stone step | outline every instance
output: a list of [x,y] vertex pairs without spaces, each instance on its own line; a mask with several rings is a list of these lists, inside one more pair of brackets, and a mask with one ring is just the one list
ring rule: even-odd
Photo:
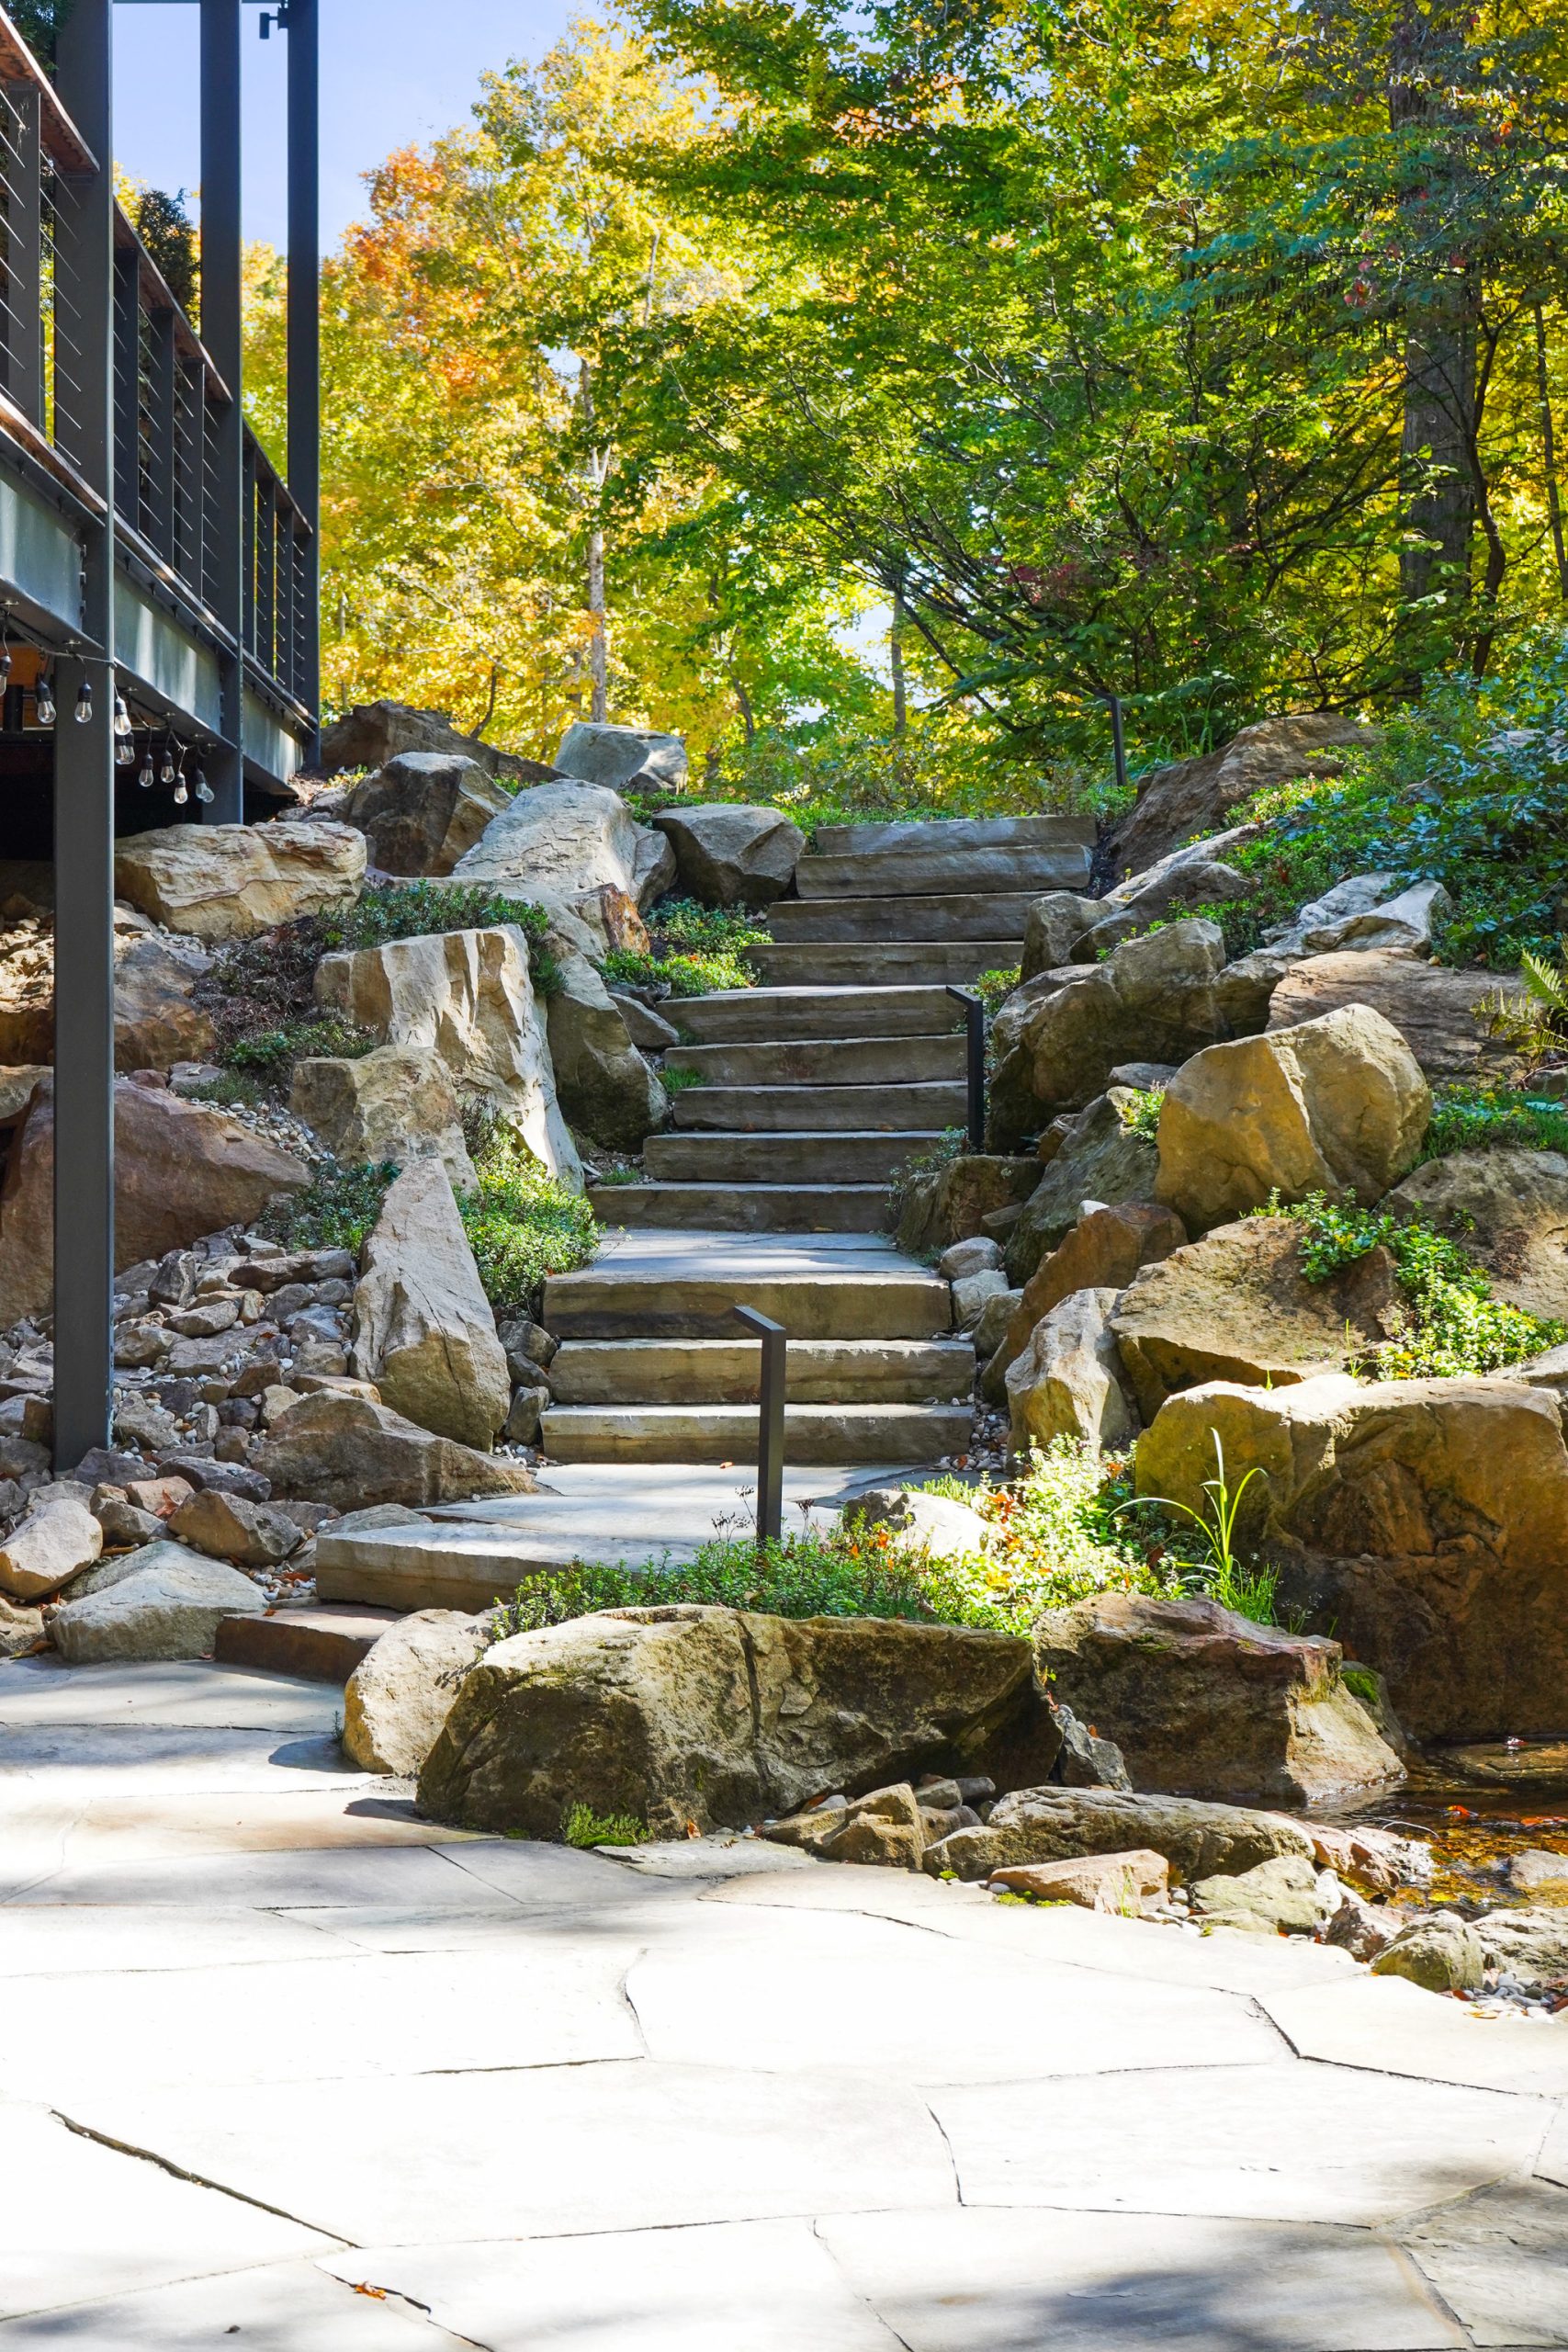
[[883,986],[870,985],[762,988],[731,990],[703,997],[668,1000],[662,1011],[687,1043],[753,1042],[942,1034],[963,1028],[964,1013],[941,986]]
[[792,1339],[931,1339],[952,1329],[949,1285],[881,1239],[852,1234],[813,1235],[797,1238],[708,1231],[701,1233],[633,1232],[613,1236],[591,1268],[547,1279],[542,1320],[558,1338],[737,1338],[734,1306],[749,1305],[783,1324]]
[[893,922],[901,941],[939,942],[996,937],[999,933],[1022,938],[1038,891],[900,898],[894,917],[885,897],[807,898],[776,901],[766,914],[774,940],[780,943],[879,941]]
[[[940,1129],[902,1132],[882,1131],[771,1134],[671,1130],[648,1137],[643,1153],[645,1175],[652,1184],[823,1186],[885,1185],[914,1154],[927,1151],[940,1140]],[[608,1202],[604,1213],[610,1222],[618,1222]]]
[[907,1085],[779,1086],[699,1086],[675,1094],[672,1106],[674,1125],[681,1128],[718,1128],[756,1132],[845,1129],[907,1132],[962,1125],[967,1114],[967,1088],[960,1081],[931,1081]]
[[[755,1460],[758,1444],[758,1412],[746,1405],[551,1407],[542,1418],[541,1446],[547,1460],[722,1463]],[[785,1406],[785,1458],[814,1464],[872,1462],[897,1464],[925,1463],[968,1449],[973,1418],[968,1404],[888,1404]]]
[[818,827],[813,836],[818,853],[840,856],[874,854],[888,851],[943,853],[1073,846],[1092,850],[1099,835],[1094,818],[1057,813],[1026,816],[933,820],[902,819]]
[[[555,1408],[605,1404],[756,1404],[759,1386],[760,1350],[756,1341],[643,1340],[566,1341],[549,1367]],[[797,1404],[967,1402],[976,1369],[973,1344],[966,1337],[941,1340],[822,1340],[795,1342],[786,1352],[787,1397]]]
[[218,1663],[258,1668],[278,1675],[344,1685],[379,1637],[402,1613],[396,1608],[318,1606],[286,1609],[268,1615],[239,1614],[220,1620],[215,1631],[214,1657]]
[[964,1078],[965,1069],[965,1041],[960,1034],[943,1035],[707,1044],[668,1049],[664,1069],[694,1071],[712,1086],[757,1087],[904,1083]]
[[969,941],[932,942],[907,941],[776,944],[747,951],[767,984],[803,991],[832,986],[870,989],[877,980],[935,987],[970,984],[984,972],[998,969],[1016,970],[1021,962],[1022,936]]
[[607,1227],[695,1228],[722,1231],[877,1232],[883,1229],[889,1188],[885,1184],[777,1184],[677,1182],[673,1183],[589,1186],[588,1198],[595,1214]]
[[1089,876],[1091,860],[1089,846],[1065,842],[1057,846],[959,849],[895,849],[847,855],[807,854],[798,861],[795,872],[795,887],[800,899],[925,898],[936,894],[1040,894],[1057,889],[1083,891]]

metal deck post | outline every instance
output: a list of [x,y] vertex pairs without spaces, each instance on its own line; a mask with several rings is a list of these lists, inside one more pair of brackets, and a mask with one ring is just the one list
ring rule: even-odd
[[[59,209],[58,234],[78,314],[71,402],[73,453],[92,485],[108,503],[108,513],[84,528],[83,628],[87,646],[56,664],[58,718],[55,733],[54,1460],[67,1469],[108,1437],[112,1376],[112,1298],[114,1265],[113,1005],[114,694],[113,647],[114,332],[115,297],[111,122],[112,0],[76,0],[59,34],[57,87],[98,165],[93,175],[71,182]],[[85,684],[91,696],[91,719],[77,723],[78,695]]]
[[215,797],[201,813],[209,823],[243,821],[243,650],[246,629],[244,581],[241,165],[241,0],[200,0],[201,336],[231,398],[216,418],[214,500],[211,524],[214,563],[209,595],[217,618],[234,642],[220,658],[224,741],[205,755],[204,763]]
[[787,1337],[785,1327],[749,1306],[738,1306],[733,1311],[737,1319],[761,1337],[761,1366],[757,1517],[758,1543],[781,1540],[783,1503],[782,1490],[785,1431],[786,1361]]
[[289,491],[310,526],[299,548],[302,560],[293,691],[314,717],[320,704],[320,268],[319,192],[320,163],[318,0],[287,0],[288,75],[288,435],[286,470]]

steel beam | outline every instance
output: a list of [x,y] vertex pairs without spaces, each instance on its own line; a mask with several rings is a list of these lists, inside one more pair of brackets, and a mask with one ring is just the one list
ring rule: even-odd
[[241,0],[200,0],[201,336],[231,398],[216,414],[212,515],[213,574],[208,593],[216,616],[234,642],[222,655],[223,739],[203,759],[215,798],[201,813],[211,823],[243,820],[243,645],[245,629],[243,492],[241,141]]
[[[320,707],[320,126],[318,0],[288,0],[288,389],[287,482],[310,527],[301,542],[302,571],[294,650],[297,665],[288,683],[314,717]],[[308,763],[314,746],[306,746]]]
[[[94,523],[84,541],[83,630],[90,643],[56,665],[58,718],[55,733],[54,1458],[64,1468],[108,1438],[111,1402],[114,1243],[113,1022],[114,673],[103,655],[113,644],[114,564],[110,526]],[[58,36],[57,82],[60,96],[101,166],[91,178],[72,181],[58,211],[59,265],[78,307],[77,379],[73,389],[74,454],[91,483],[112,505],[114,486],[114,275],[111,94],[112,0],[75,0]],[[91,695],[91,719],[77,723],[78,697],[84,684]]]

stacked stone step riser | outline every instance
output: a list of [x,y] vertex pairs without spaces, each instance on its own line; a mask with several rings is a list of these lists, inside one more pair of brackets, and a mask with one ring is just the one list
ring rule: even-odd
[[673,1120],[678,1127],[766,1132],[846,1129],[903,1133],[961,1125],[966,1114],[966,1089],[963,1083],[932,1081],[904,1086],[699,1087],[682,1091],[673,1098]]
[[[807,989],[813,985],[870,990],[880,977],[892,986],[969,986],[986,971],[1018,968],[1022,957],[1022,935],[946,942],[910,942],[891,938],[881,942],[773,944],[748,951],[767,987]],[[896,916],[889,916],[890,928],[896,927]]]
[[[759,1440],[759,1415],[747,1406],[624,1406],[550,1408],[542,1418],[541,1441],[545,1454],[558,1460],[725,1463],[755,1460]],[[785,1459],[827,1465],[854,1463],[909,1464],[925,1462],[961,1450],[968,1443],[971,1418],[969,1405],[834,1404],[785,1406]]]
[[736,1305],[748,1305],[783,1324],[791,1340],[929,1340],[951,1333],[951,1295],[945,1283],[923,1274],[855,1271],[802,1275],[755,1272],[712,1279],[614,1273],[613,1260],[598,1268],[549,1279],[545,1285],[543,1321],[558,1339],[681,1338],[734,1340]]
[[767,912],[773,939],[780,944],[879,942],[893,927],[903,941],[950,942],[1002,935],[1022,937],[1039,890],[1027,889],[992,893],[898,898],[895,913],[886,897],[840,898],[827,896],[777,901]]
[[936,1035],[963,1029],[963,1013],[940,985],[882,987],[868,985],[741,989],[706,997],[669,1000],[661,1010],[687,1043],[773,1042],[781,1038],[818,1040],[911,1035]]
[[940,1140],[940,1129],[900,1132],[759,1134],[671,1130],[648,1138],[644,1155],[645,1174],[655,1184],[812,1186],[824,1187],[886,1185],[913,1156],[929,1149]]
[[[756,1342],[623,1340],[566,1342],[549,1367],[554,1405],[716,1404],[756,1406],[759,1389],[759,1351]],[[799,1341],[787,1352],[787,1398],[797,1404],[965,1403],[971,1393],[975,1361],[972,1344],[965,1337],[942,1340]]]
[[595,1215],[609,1227],[726,1232],[876,1233],[884,1228],[889,1192],[886,1185],[804,1186],[726,1183],[704,1184],[684,1182],[669,1184],[590,1186],[588,1197]]
[[897,1035],[886,1038],[780,1040],[771,1042],[692,1045],[668,1050],[664,1069],[696,1073],[709,1085],[769,1088],[802,1085],[886,1085],[963,1080],[965,1069],[965,1042],[958,1033],[935,1035]]

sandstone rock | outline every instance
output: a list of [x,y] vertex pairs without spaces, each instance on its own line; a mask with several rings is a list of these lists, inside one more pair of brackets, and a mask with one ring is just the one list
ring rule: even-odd
[[684,741],[678,735],[596,721],[575,721],[566,729],[555,759],[559,774],[618,790],[680,791],[688,775]]
[[325,822],[273,821],[259,825],[178,825],[123,837],[116,843],[115,885],[118,895],[166,928],[210,941],[245,937],[352,900],[363,886],[367,860],[365,836],[350,827]]
[[926,1492],[918,1487],[892,1487],[871,1488],[854,1496],[841,1507],[844,1522],[886,1527],[903,1543],[940,1559],[979,1555],[989,1543],[989,1526],[977,1511],[952,1498]]
[[536,1491],[536,1480],[520,1462],[484,1454],[418,1427],[388,1407],[340,1392],[324,1391],[305,1396],[265,1440],[256,1456],[257,1466],[278,1494],[324,1502],[344,1511],[377,1504],[423,1506],[479,1497]]
[[1382,1016],[1360,1006],[1348,1006],[1288,1030],[1209,1047],[1187,1063],[1167,1091],[1160,1116],[1158,1196],[1202,1230],[1263,1204],[1275,1191],[1289,1203],[1320,1191],[1337,1198],[1350,1190],[1366,1204],[1378,1200],[1416,1164],[1430,1117],[1431,1093],[1404,1040]]
[[1078,1291],[1123,1290],[1143,1265],[1158,1262],[1187,1243],[1186,1228],[1171,1210],[1150,1203],[1125,1201],[1095,1208],[1078,1219],[1055,1250],[1041,1261],[1024,1286],[998,1345],[986,1367],[981,1388],[990,1401],[1001,1403],[1006,1395],[1005,1376],[1010,1364],[1021,1355],[1042,1319]]
[[25,1602],[51,1595],[97,1560],[103,1548],[103,1531],[88,1507],[73,1499],[50,1499],[48,1488],[40,1490],[26,1516],[0,1542],[0,1590]]
[[16,1657],[28,1655],[41,1644],[44,1636],[44,1623],[41,1610],[20,1605],[0,1597],[0,1657]]
[[538,1445],[542,1419],[551,1401],[551,1392],[547,1385],[521,1385],[513,1393],[502,1436],[507,1445]]
[[573,1129],[617,1151],[639,1151],[648,1136],[669,1124],[671,1106],[659,1080],[631,1039],[620,1001],[609,993],[600,974],[584,956],[573,955],[557,957],[560,984],[547,1001],[547,1037],[558,1102]]
[[1377,1012],[1398,1030],[1427,1078],[1485,1083],[1503,1081],[1519,1069],[1518,1052],[1493,1035],[1475,1008],[1491,996],[1523,999],[1525,992],[1515,978],[1479,970],[1449,970],[1404,953],[1350,951],[1312,956],[1295,963],[1272,991],[1268,1018],[1269,1029],[1292,1027],[1346,1005],[1359,1004]]
[[1202,1478],[1213,1476],[1213,1430],[1220,1430],[1232,1493],[1250,1467],[1262,1472],[1245,1494],[1237,1537],[1280,1562],[1280,1603],[1333,1629],[1347,1653],[1382,1674],[1400,1721],[1412,1737],[1450,1741],[1560,1731],[1568,1649],[1568,1458],[1555,1399],[1500,1378],[1366,1384],[1331,1377],[1269,1391],[1216,1384],[1171,1399],[1139,1442],[1137,1488],[1196,1506]]
[[489,1641],[490,1617],[430,1608],[403,1617],[383,1634],[354,1671],[345,1689],[342,1739],[346,1754],[364,1770],[412,1777],[419,1773],[453,1704],[463,1677],[484,1651]]
[[264,1612],[266,1605],[261,1590],[236,1568],[200,1556],[173,1543],[160,1542],[103,1565],[93,1590],[67,1598],[51,1620],[50,1632],[56,1647],[70,1664],[198,1657],[210,1654],[218,1623],[228,1614]]
[[1044,1169],[1006,1244],[1006,1269],[1010,1280],[1026,1287],[1043,1261],[1060,1247],[1084,1216],[1086,1202],[1102,1207],[1153,1204],[1158,1164],[1156,1142],[1128,1126],[1122,1114],[1134,1100],[1131,1091],[1114,1088],[1069,1121],[1063,1143]]
[[1052,891],[1034,900],[1027,918],[1021,967],[1021,979],[1026,981],[1041,974],[1069,964],[1080,941],[1109,911],[1104,901],[1066,891]]
[[475,761],[490,776],[502,776],[522,784],[549,781],[558,772],[547,763],[505,752],[455,728],[448,713],[423,709],[384,699],[354,707],[322,729],[318,771],[325,775],[350,769],[379,770],[402,752],[432,752]]
[[998,1869],[1141,1849],[1160,1852],[1181,1878],[1190,1880],[1224,1872],[1237,1873],[1281,1854],[1312,1855],[1305,1829],[1283,1815],[1169,1796],[1133,1794],[1100,1789],[1037,1787],[1001,1796],[983,1827],[961,1830],[928,1848],[923,1867],[934,1876],[951,1869],[961,1881],[990,1877]]
[[427,751],[400,752],[354,787],[345,808],[346,820],[367,836],[370,864],[386,873],[400,876],[448,876],[460,857],[477,843],[490,821],[508,806],[512,796],[473,757],[447,752]]
[[[118,1080],[115,1088],[117,1266],[125,1268],[233,1224],[249,1224],[277,1193],[299,1189],[308,1180],[305,1167],[236,1119],[214,1108],[184,1102],[166,1089]],[[12,1142],[0,1198],[0,1327],[48,1309],[52,1295],[53,1227],[53,1110],[51,1083],[39,1084],[17,1140]]]
[[400,1166],[412,1158],[433,1157],[440,1160],[456,1188],[470,1190],[477,1180],[463,1138],[459,1109],[449,1069],[434,1050],[385,1046],[359,1057],[310,1057],[294,1065],[289,1109],[344,1163],[392,1161]]
[[457,1094],[484,1096],[546,1168],[574,1186],[581,1183],[581,1164],[557,1101],[544,1022],[531,979],[525,939],[513,925],[398,940],[376,948],[326,956],[317,968],[317,1000],[394,1046],[436,1057],[445,1064]]
[[558,1351],[559,1344],[547,1329],[525,1317],[513,1317],[498,1324],[497,1334],[506,1352],[509,1369],[514,1382],[526,1385],[540,1377]]
[[1323,1931],[1323,1941],[1328,1946],[1348,1951],[1352,1958],[1362,1962],[1372,1961],[1391,1943],[1398,1930],[1398,1915],[1373,1905],[1352,1892],[1342,1890],[1337,1907],[1329,1917]]
[[1320,712],[1269,718],[1246,728],[1221,749],[1156,770],[1142,781],[1134,808],[1115,826],[1107,847],[1115,875],[1135,874],[1197,836],[1213,833],[1234,809],[1258,791],[1301,776],[1338,775],[1349,752],[1373,741],[1372,732],[1352,718]]
[[1026,1201],[1039,1178],[1038,1163],[1034,1159],[965,1152],[932,1170],[911,1178],[902,1188],[897,1227],[897,1245],[910,1255],[921,1256],[943,1250],[955,1241],[984,1234],[983,1218],[998,1208]]
[[1114,1289],[1085,1290],[1071,1295],[1042,1318],[1005,1375],[1013,1453],[1021,1456],[1035,1446],[1043,1451],[1058,1437],[1073,1437],[1096,1447],[1119,1447],[1130,1442],[1139,1424],[1108,1320],[1118,1298]]
[[124,1498],[111,1495],[100,1502],[95,1499],[92,1509],[101,1529],[105,1545],[117,1550],[138,1547],[160,1539],[164,1534],[165,1521],[157,1515],[133,1504]]
[[1456,1241],[1488,1274],[1495,1296],[1542,1317],[1568,1321],[1568,1159],[1560,1154],[1509,1148],[1461,1152],[1417,1167],[1388,1194],[1382,1205],[1398,1216],[1422,1219]]
[[1473,1931],[1481,1946],[1484,1967],[1496,1970],[1528,1991],[1560,1991],[1568,1985],[1568,1911],[1555,1906],[1549,1908],[1498,1909],[1489,1913],[1473,1924]]
[[980,1272],[999,1270],[1001,1262],[1001,1252],[995,1241],[984,1236],[973,1236],[953,1242],[938,1258],[934,1271],[944,1279],[953,1283]]
[[235,1285],[257,1290],[265,1295],[275,1294],[298,1283],[314,1286],[335,1281],[353,1281],[357,1271],[355,1254],[344,1249],[325,1248],[265,1256],[253,1256],[233,1265],[230,1275]]
[[1415,884],[1367,910],[1307,930],[1303,944],[1314,954],[1338,951],[1427,953],[1431,949],[1434,927],[1447,920],[1453,912],[1452,901],[1441,883],[1427,881]]
[[661,1053],[680,1044],[678,1030],[631,989],[613,986],[608,992],[622,1018],[632,1044],[642,1053]]
[[848,1804],[826,1804],[811,1811],[794,1815],[765,1827],[761,1835],[773,1841],[793,1845],[829,1860],[919,1870],[926,1841],[921,1808],[911,1787],[907,1782],[876,1791]]
[[655,813],[652,825],[669,839],[675,853],[680,889],[710,905],[761,907],[782,897],[792,881],[796,862],[805,849],[805,834],[775,808],[736,804],[682,805]]
[[487,1450],[507,1417],[511,1399],[511,1376],[448,1180],[438,1160],[412,1161],[392,1185],[363,1249],[363,1275],[355,1295],[353,1366],[356,1377],[375,1383],[389,1408],[424,1429],[465,1445]]
[[1100,1912],[1136,1917],[1151,1904],[1163,1904],[1168,1894],[1168,1864],[1164,1855],[1145,1849],[1133,1849],[1066,1860],[999,1869],[989,1881],[991,1890],[1028,1894],[1043,1901],[1072,1904]]
[[1006,1291],[1009,1287],[1005,1274],[998,1269],[991,1267],[960,1278],[953,1283],[953,1326],[959,1332],[972,1333],[977,1325],[981,1313],[990,1298]]
[[1340,1679],[1341,1653],[1337,1643],[1256,1623],[1207,1600],[1164,1600],[1134,1593],[1104,1592],[1043,1617],[1036,1630],[1036,1657],[1055,1698],[1114,1736],[1139,1791],[1294,1806],[1337,1803],[1393,1786],[1404,1777],[1399,1758],[1382,1740],[1368,1712]]
[[1323,1282],[1308,1282],[1302,1266],[1302,1227],[1293,1219],[1258,1217],[1225,1225],[1137,1273],[1111,1313],[1111,1329],[1145,1420],[1152,1419],[1169,1396],[1213,1380],[1280,1385],[1341,1370],[1385,1339],[1404,1307],[1392,1259],[1381,1247]]
[[195,1001],[194,989],[208,959],[194,963],[175,954],[153,937],[133,940],[116,959],[114,994],[115,1064],[117,1070],[170,1069],[180,1061],[206,1061],[216,1049],[216,1034],[209,1013]]
[[524,899],[558,899],[570,906],[592,899],[606,885],[640,906],[652,897],[651,882],[663,879],[657,851],[650,856],[643,844],[651,838],[636,824],[617,793],[595,783],[566,780],[524,789],[493,819],[478,842],[459,859],[452,873],[458,882],[492,884]]
[[642,1819],[657,1837],[735,1826],[795,1808],[827,1787],[882,1787],[897,1772],[951,1755],[973,1755],[1033,1700],[1028,1645],[1008,1636],[887,1620],[784,1620],[720,1608],[671,1607],[604,1612],[498,1643],[470,1672],[420,1777],[420,1810],[435,1819],[554,1838],[574,1802]]
[[[977,1362],[987,1366],[1000,1355],[1006,1336],[1021,1304],[1023,1293],[1020,1287],[1006,1286],[986,1300],[975,1327],[974,1339]],[[992,1396],[988,1386],[984,1391],[992,1402],[1000,1402],[1005,1396],[1005,1384],[1001,1377],[1010,1358],[1003,1358],[998,1382],[998,1395]]]
[[194,1493],[175,1510],[167,1524],[170,1534],[209,1557],[227,1560],[246,1567],[266,1567],[281,1562],[298,1548],[301,1532],[281,1511],[211,1489]]
[[1184,1063],[1191,1054],[1230,1034],[1216,997],[1215,984],[1224,966],[1224,935],[1213,922],[1191,918],[1122,944],[1104,963],[1085,968],[1037,1001],[1021,1025],[1017,1046],[1035,1101],[1052,1109],[1085,1105],[1105,1090],[1111,1068],[1134,1057]]
[[1052,1706],[1063,1736],[1063,1745],[1052,1769],[1051,1779],[1065,1786],[1084,1788],[1094,1787],[1131,1792],[1133,1784],[1120,1747],[1081,1722],[1072,1709],[1053,1699]]
[[1313,1861],[1299,1855],[1280,1855],[1236,1875],[1215,1874],[1194,1882],[1191,1890],[1194,1905],[1209,1924],[1271,1932],[1314,1934],[1323,1914]]
[[1371,1962],[1372,1974],[1400,1976],[1430,1991],[1479,1990],[1483,1983],[1484,1964],[1482,1942],[1474,1928],[1454,1913],[1439,1913],[1418,1922],[1397,1935]]
[[161,1453],[157,1465],[161,1477],[168,1479],[179,1478],[199,1491],[212,1491],[237,1496],[246,1500],[260,1503],[270,1499],[270,1482],[255,1469],[188,1453],[175,1452]]
[[1307,1825],[1316,1863],[1353,1887],[1378,1894],[1391,1894],[1403,1886],[1429,1885],[1433,1872],[1432,1848],[1421,1840],[1405,1838],[1385,1829],[1363,1824],[1342,1826],[1315,1820]]
[[1236,851],[1258,837],[1262,829],[1257,823],[1244,823],[1187,841],[1107,888],[1101,904],[1107,913],[1135,911],[1145,920],[1163,918],[1172,907],[1182,909],[1250,896],[1257,883],[1231,863]]

